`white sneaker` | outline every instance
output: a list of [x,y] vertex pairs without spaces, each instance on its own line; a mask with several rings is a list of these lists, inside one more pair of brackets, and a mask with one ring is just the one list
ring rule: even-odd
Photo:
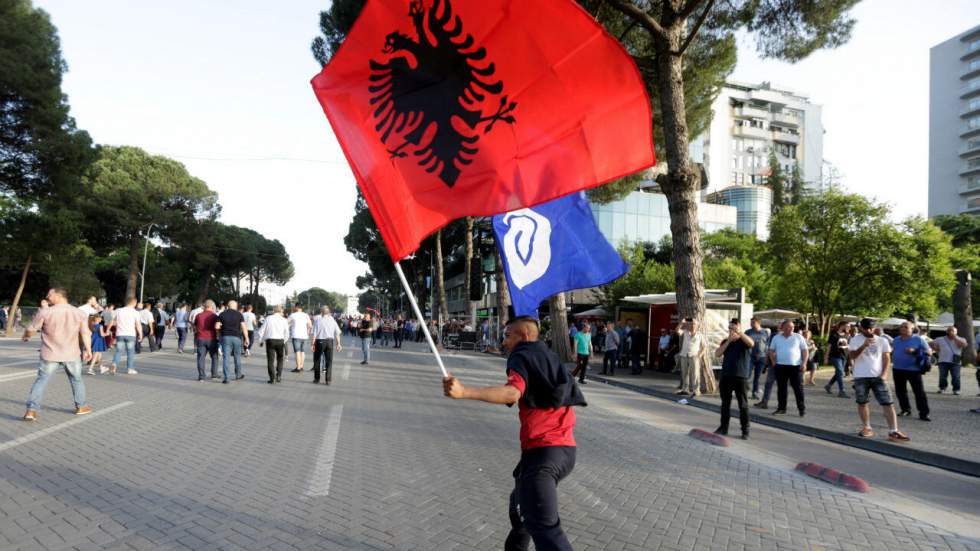
[[130,375],[134,375],[138,374],[138,371],[134,369],[128,369],[126,373]]
[[104,374],[108,372],[109,370],[109,368],[103,365],[100,365],[99,374]]
[[94,375],[96,374],[92,368],[91,367],[87,369],[86,374],[89,375]]

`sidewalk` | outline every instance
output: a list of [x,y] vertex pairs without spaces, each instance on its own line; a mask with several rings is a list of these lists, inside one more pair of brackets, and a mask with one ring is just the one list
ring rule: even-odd
[[[926,377],[925,386],[928,396],[932,422],[920,421],[914,408],[914,400],[910,393],[913,408],[912,417],[899,417],[899,427],[910,436],[911,442],[904,444],[892,444],[886,440],[887,428],[879,406],[871,399],[871,422],[876,434],[871,440],[875,448],[898,446],[947,456],[980,464],[980,415],[968,411],[980,405],[974,369],[963,369],[961,395],[953,396],[949,388],[945,394],[938,394],[938,370],[934,368]],[[818,370],[815,386],[804,387],[806,403],[806,415],[803,419],[797,416],[792,389],[789,389],[787,415],[772,416],[776,403],[776,389],[773,388],[768,410],[751,407],[753,421],[772,421],[806,429],[816,429],[848,437],[855,436],[860,426],[850,378],[845,381],[845,388],[850,398],[840,398],[826,393],[822,387],[832,378],[833,370]],[[650,391],[659,397],[677,400],[690,397],[673,395],[679,383],[678,375],[645,370],[643,375],[631,375],[628,370],[618,370],[615,377],[601,376],[601,361],[590,363],[590,379],[611,383],[623,383]],[[721,405],[719,395],[702,395],[692,401],[717,407]],[[738,414],[734,406],[732,430],[737,432]],[[898,409],[892,380],[889,384]],[[760,396],[765,375],[760,381]]]

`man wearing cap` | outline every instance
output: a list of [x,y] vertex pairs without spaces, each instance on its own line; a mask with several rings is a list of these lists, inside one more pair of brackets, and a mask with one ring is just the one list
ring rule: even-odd
[[777,415],[786,413],[788,393],[787,384],[792,386],[800,418],[805,415],[805,404],[802,383],[802,374],[806,367],[809,356],[809,352],[807,343],[803,336],[794,332],[794,321],[785,319],[780,326],[780,333],[774,336],[769,345],[769,353],[770,364],[774,366],[777,389],[777,408],[772,414]]
[[539,328],[536,320],[526,315],[508,320],[503,347],[509,351],[506,384],[492,387],[465,387],[451,375],[444,379],[444,395],[456,399],[469,399],[511,406],[518,402],[520,425],[521,458],[514,471],[515,487],[510,497],[510,519],[512,528],[504,544],[504,551],[526,550],[532,539],[537,550],[571,551],[572,547],[562,529],[558,511],[557,484],[572,472],[576,457],[576,445],[573,434],[576,416],[572,406],[587,405],[573,378],[561,364],[558,357],[543,343],[538,340]]
[[898,430],[897,416],[887,384],[891,365],[891,347],[886,340],[874,335],[875,321],[869,318],[863,318],[859,324],[859,333],[849,341],[849,356],[854,362],[853,374],[854,378],[853,382],[859,415],[863,425],[858,434],[863,438],[869,438],[875,435],[871,427],[868,403],[870,392],[874,393],[876,401],[883,407],[883,412],[889,428],[888,440],[899,442],[907,442],[910,438]]

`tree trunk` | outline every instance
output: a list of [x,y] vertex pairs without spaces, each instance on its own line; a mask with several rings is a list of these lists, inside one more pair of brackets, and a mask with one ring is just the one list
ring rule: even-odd
[[473,241],[474,217],[466,217],[466,233],[465,266],[465,298],[467,306],[467,316],[475,329],[477,327],[476,320],[476,310],[474,301],[471,300],[472,284],[473,254]]
[[509,294],[509,290],[503,266],[503,262],[498,249],[496,253],[496,266],[497,294],[496,298],[499,323],[501,328],[509,318],[508,308],[511,303]]
[[126,293],[125,298],[133,297],[137,296],[137,278],[139,275],[139,234],[135,236],[131,236],[129,244],[129,271],[127,281]]
[[681,50],[683,24],[674,24],[667,28],[665,36],[655,40],[657,71],[656,79],[660,95],[661,121],[663,128],[668,169],[664,190],[667,198],[671,224],[677,305],[677,313],[680,318],[690,317],[702,322],[704,313],[704,281],[702,267],[703,255],[700,240],[698,217],[698,198],[700,178],[688,157],[689,142],[687,122],[685,116],[684,83],[682,71],[682,57],[671,53]]
[[198,304],[202,304],[206,300],[208,295],[211,277],[210,270],[206,270],[202,276],[200,282],[198,286],[199,291],[197,301]]
[[8,320],[6,330],[6,337],[12,337],[16,318],[16,313],[18,309],[20,300],[22,296],[26,283],[27,278],[32,261],[32,256],[29,255],[26,261],[18,287],[8,314]]
[[443,231],[439,230],[436,235],[436,256],[435,260],[436,280],[436,300],[438,303],[438,322],[441,330],[442,325],[449,320],[448,306],[445,289],[443,259],[441,239]]
[[953,295],[954,321],[959,335],[967,340],[967,346],[962,349],[962,365],[976,365],[977,359],[975,336],[972,324],[973,316],[971,293],[972,282],[970,272],[966,270],[956,270],[957,283]]
[[569,335],[569,329],[566,314],[566,306],[565,293],[558,293],[549,299],[549,306],[551,321],[551,329],[552,349],[559,357],[562,362],[569,362],[574,361]]

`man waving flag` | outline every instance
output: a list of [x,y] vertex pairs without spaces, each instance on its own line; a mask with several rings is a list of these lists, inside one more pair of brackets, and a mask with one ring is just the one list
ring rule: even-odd
[[466,216],[492,215],[534,205],[641,170],[654,164],[649,97],[629,54],[572,0],[402,0],[368,0],[351,32],[329,64],[311,82],[395,262],[414,252],[421,240],[453,219]]

